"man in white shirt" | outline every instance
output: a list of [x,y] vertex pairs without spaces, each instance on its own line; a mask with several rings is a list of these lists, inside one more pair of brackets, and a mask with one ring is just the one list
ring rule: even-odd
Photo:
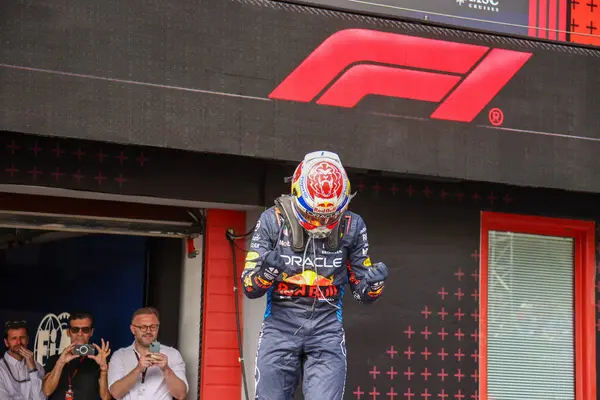
[[174,398],[180,400],[185,399],[189,388],[185,372],[185,363],[179,351],[174,348],[160,344],[160,352],[150,352],[150,345],[157,339],[159,327],[159,313],[156,309],[150,307],[137,310],[133,315],[130,329],[136,340],[131,346],[117,350],[110,361],[108,372],[108,384],[111,395],[118,400],[170,400]]
[[44,370],[42,366],[34,360],[34,354],[27,349],[29,339],[26,321],[6,321],[4,328],[4,343],[8,351],[6,351],[0,362],[0,399],[5,400],[46,400],[46,396],[42,393],[42,379],[44,375]]

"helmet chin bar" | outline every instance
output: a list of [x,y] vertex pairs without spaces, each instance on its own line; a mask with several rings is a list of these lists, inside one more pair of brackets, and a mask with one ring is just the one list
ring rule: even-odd
[[294,216],[299,224],[309,236],[315,239],[323,239],[328,237],[331,233],[339,224],[339,219],[335,222],[328,225],[319,226],[315,226],[304,220],[303,221],[294,201],[293,206]]
[[311,236],[316,239],[323,239],[330,235],[332,231],[333,230],[326,228],[328,227],[318,227],[311,230],[306,230],[309,236]]

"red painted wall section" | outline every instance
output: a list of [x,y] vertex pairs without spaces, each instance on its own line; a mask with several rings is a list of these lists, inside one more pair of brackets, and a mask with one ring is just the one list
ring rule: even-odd
[[[227,228],[234,228],[238,234],[245,233],[245,212],[225,210],[209,210],[207,214],[206,227],[206,246],[204,250],[205,263],[203,292],[204,300],[203,312],[201,370],[200,379],[200,399],[239,400],[241,397],[241,365],[238,360],[239,356],[233,287],[234,282],[231,247],[225,236]],[[243,267],[245,255],[243,251],[236,249],[237,271],[235,278],[240,290],[239,276]],[[243,329],[242,308],[242,293],[239,289],[240,324]],[[242,240],[236,244],[243,249],[245,244]]]

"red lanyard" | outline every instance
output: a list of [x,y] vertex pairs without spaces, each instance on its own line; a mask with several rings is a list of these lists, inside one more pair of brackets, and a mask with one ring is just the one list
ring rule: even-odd
[[[68,364],[68,370],[69,368],[68,374],[69,388],[73,387],[72,386],[72,380],[77,374],[79,370],[81,365],[77,367],[77,368],[73,374],[71,376],[70,365],[71,363]],[[80,364],[83,362],[84,358],[85,357],[80,357]]]
[[[143,383],[145,382],[146,372],[147,374],[147,369],[144,369],[142,373],[142,378],[141,383]],[[138,362],[139,362],[140,358],[140,357],[136,351],[134,349],[134,353]]]

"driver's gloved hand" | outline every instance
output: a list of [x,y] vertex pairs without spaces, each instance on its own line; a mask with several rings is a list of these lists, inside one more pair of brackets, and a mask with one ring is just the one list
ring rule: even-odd
[[281,256],[280,249],[281,248],[277,247],[268,253],[265,257],[262,263],[260,271],[260,276],[264,279],[268,281],[272,281],[276,279],[280,274],[286,270],[286,265],[284,260]]
[[361,294],[372,291],[375,292],[380,290],[388,276],[388,269],[386,265],[382,263],[378,263],[373,265],[372,267],[368,268],[367,272],[364,277],[357,286],[357,290],[356,290],[359,294],[357,298],[360,298]]
[[388,269],[385,264],[380,262],[373,266],[368,269],[366,275],[364,279],[366,281],[367,285],[371,286],[376,284],[380,284],[387,279],[388,275]]

